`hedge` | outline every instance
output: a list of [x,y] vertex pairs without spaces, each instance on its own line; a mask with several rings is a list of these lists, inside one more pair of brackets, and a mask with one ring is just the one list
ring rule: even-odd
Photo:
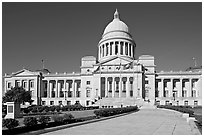
[[76,105],[69,105],[61,107],[59,106],[29,106],[31,107],[21,109],[22,112],[24,112],[24,116],[33,114],[37,114],[40,115],[40,113],[46,114],[46,113],[50,112],[55,113],[53,112],[68,111],[75,111],[84,110],[99,109],[99,106],[93,106],[83,107],[83,106],[79,104],[74,104]]
[[23,122],[25,125],[26,126],[30,126],[28,127],[33,126],[37,125],[37,118],[35,117],[25,117]]
[[74,120],[74,116],[71,114],[65,114],[63,115],[56,115],[52,116],[53,121],[60,124],[67,123],[69,123],[73,118]]
[[9,130],[14,128],[18,126],[19,126],[19,121],[15,119],[3,119],[2,124],[2,126],[8,128]]
[[188,116],[193,116],[194,115],[194,111],[193,111],[188,108],[192,108],[189,106],[176,106],[162,105],[158,105],[157,108],[162,108],[175,110],[183,113],[187,113],[190,115]]
[[138,107],[136,106],[129,106],[131,107],[116,108],[106,108],[98,110],[95,110],[94,113],[97,117],[105,117],[114,115],[124,113],[138,110]]

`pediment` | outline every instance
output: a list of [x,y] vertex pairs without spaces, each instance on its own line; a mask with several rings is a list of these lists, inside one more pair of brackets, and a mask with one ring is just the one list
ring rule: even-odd
[[32,76],[40,74],[38,72],[34,72],[27,69],[22,69],[24,70],[21,70],[17,72],[12,74],[12,76]]
[[125,65],[131,62],[132,62],[132,60],[127,58],[121,57],[116,57],[105,61],[100,64],[104,66],[113,65],[117,65],[115,66],[122,64],[120,65]]

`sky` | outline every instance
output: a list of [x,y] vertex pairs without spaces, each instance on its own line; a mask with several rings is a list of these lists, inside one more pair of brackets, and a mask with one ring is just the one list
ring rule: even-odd
[[44,60],[44,66],[49,69],[52,73],[59,72],[66,72],[70,73],[75,72],[80,72],[81,58],[88,55],[92,55],[96,57],[98,49],[97,45],[101,38],[105,27],[112,21],[115,10],[117,8],[120,15],[120,19],[128,25],[131,34],[136,43],[136,59],[142,55],[151,55],[155,57],[156,71],[179,71],[194,66],[194,62],[192,58],[196,58],[197,66],[202,66],[202,2],[190,3],[168,3],[136,2],[132,3],[128,2],[116,3],[93,3],[89,2],[85,3],[80,2],[76,3],[66,2],[68,3],[33,3],[29,2],[25,3],[20,3],[4,2],[2,5],[2,74],[16,72],[24,68],[35,70],[42,68],[42,60]]

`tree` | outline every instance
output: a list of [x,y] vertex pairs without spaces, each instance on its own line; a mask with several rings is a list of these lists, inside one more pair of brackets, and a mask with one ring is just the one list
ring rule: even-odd
[[30,103],[34,101],[31,99],[31,91],[27,91],[22,87],[13,87],[15,88],[10,88],[12,89],[6,92],[4,98],[3,96],[3,100],[4,104],[6,102],[13,102],[20,103],[20,104],[24,102],[28,102]]

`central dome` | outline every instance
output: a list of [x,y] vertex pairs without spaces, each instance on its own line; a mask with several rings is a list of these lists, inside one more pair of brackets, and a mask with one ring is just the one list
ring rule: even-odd
[[114,14],[114,18],[106,27],[103,33],[102,37],[102,41],[106,39],[114,38],[119,37],[121,38],[132,39],[130,34],[129,31],[128,27],[124,22],[120,20],[118,10],[117,12],[117,8]]
[[114,18],[113,21],[108,24],[104,31],[103,35],[104,35],[110,32],[119,31],[128,32],[128,26],[123,22],[119,19],[119,14],[117,10],[116,10],[114,14]]

